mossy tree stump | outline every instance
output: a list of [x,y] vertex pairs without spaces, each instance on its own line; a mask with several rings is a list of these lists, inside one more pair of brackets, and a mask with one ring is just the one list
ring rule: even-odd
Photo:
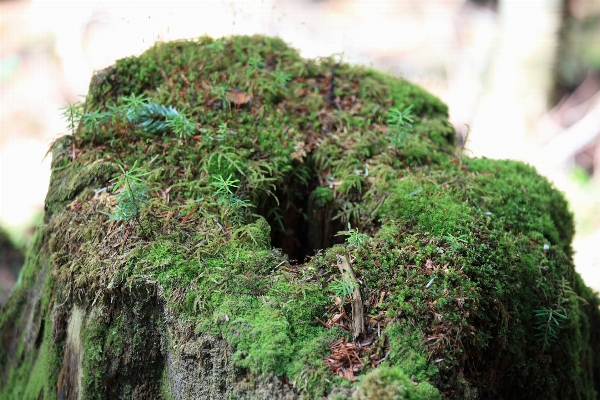
[[[571,243],[574,223],[563,196],[530,167],[518,162],[467,158],[456,149],[445,105],[423,90],[403,80],[331,59],[305,60],[280,40],[256,36],[159,44],[139,57],[126,58],[94,76],[85,104],[77,109],[73,132],[53,144],[52,179],[47,197],[45,220],[28,255],[21,282],[1,312],[0,397],[4,399],[102,399],[345,398],[368,399],[503,398],[594,399],[600,387],[600,301],[573,270]],[[114,179],[138,169],[140,186],[115,188]]]

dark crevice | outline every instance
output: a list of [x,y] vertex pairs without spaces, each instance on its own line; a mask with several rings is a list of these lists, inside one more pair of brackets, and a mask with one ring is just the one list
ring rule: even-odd
[[332,198],[326,201],[315,196],[315,191],[319,186],[318,179],[315,171],[310,165],[310,158],[303,167],[308,167],[311,171],[309,181],[298,179],[296,174],[292,173],[284,180],[284,184],[278,187],[274,193],[278,201],[271,197],[259,210],[259,214],[265,218],[271,227],[271,243],[273,247],[281,248],[293,263],[303,263],[307,257],[314,256],[318,250],[324,249],[343,242],[344,238],[340,236],[335,236],[337,232],[345,230],[339,219],[332,220],[337,211]]
[[45,321],[42,317],[41,321],[35,341],[35,347],[38,348],[41,346],[43,339],[44,329],[45,325]]

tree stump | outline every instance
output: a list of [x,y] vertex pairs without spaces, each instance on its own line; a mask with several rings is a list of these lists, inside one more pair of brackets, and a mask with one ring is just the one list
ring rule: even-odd
[[409,82],[332,58],[305,60],[279,39],[241,36],[215,40],[210,38],[158,44],[140,56],[123,59],[94,77],[85,104],[72,105],[64,111],[73,131],[52,145],[52,177],[47,197],[44,224],[38,229],[18,286],[0,313],[0,397],[4,399],[297,399],[400,399],[595,398],[600,387],[600,301],[574,270],[572,260],[573,219],[563,195],[532,168],[520,162],[468,158],[456,147],[445,104]]

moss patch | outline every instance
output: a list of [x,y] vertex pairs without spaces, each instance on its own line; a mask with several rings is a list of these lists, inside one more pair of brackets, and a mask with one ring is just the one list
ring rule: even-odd
[[[275,393],[312,398],[353,392],[365,399],[381,389],[394,398],[459,398],[476,394],[484,398],[594,398],[600,366],[593,356],[599,347],[599,298],[582,284],[571,263],[572,216],[562,195],[530,167],[518,162],[466,158],[454,146],[454,130],[448,122],[446,105],[409,82],[331,59],[305,60],[280,40],[255,36],[162,43],[136,58],[124,59],[94,77],[76,130],[53,145],[53,177],[48,196],[43,240],[36,245],[49,257],[48,308],[76,304],[89,308],[83,331],[83,385],[85,392],[98,398],[186,397],[276,398]],[[352,342],[352,305],[336,294],[333,283],[341,280],[337,264],[341,256],[351,264],[363,301],[365,333]],[[120,197],[110,182],[135,165],[142,168],[145,198],[129,219],[114,218]],[[3,318],[2,332],[27,299],[14,296]],[[565,313],[558,326],[546,324],[539,311]],[[130,104],[136,98],[154,111],[138,116]],[[11,377],[3,386],[8,394],[24,385]],[[394,115],[408,115],[410,123],[398,123]],[[31,274],[36,264],[29,260],[24,275]],[[33,280],[24,280],[22,291],[31,290]],[[21,367],[25,377],[38,367]],[[548,326],[553,326],[555,337],[548,336]]]

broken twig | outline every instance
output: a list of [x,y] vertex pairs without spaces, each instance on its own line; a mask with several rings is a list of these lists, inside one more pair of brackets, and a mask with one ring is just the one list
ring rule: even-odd
[[352,298],[352,315],[353,337],[355,340],[365,332],[364,315],[363,311],[364,307],[360,291],[360,287],[353,271],[346,257],[338,255],[337,258],[337,264],[344,281],[355,283]]

